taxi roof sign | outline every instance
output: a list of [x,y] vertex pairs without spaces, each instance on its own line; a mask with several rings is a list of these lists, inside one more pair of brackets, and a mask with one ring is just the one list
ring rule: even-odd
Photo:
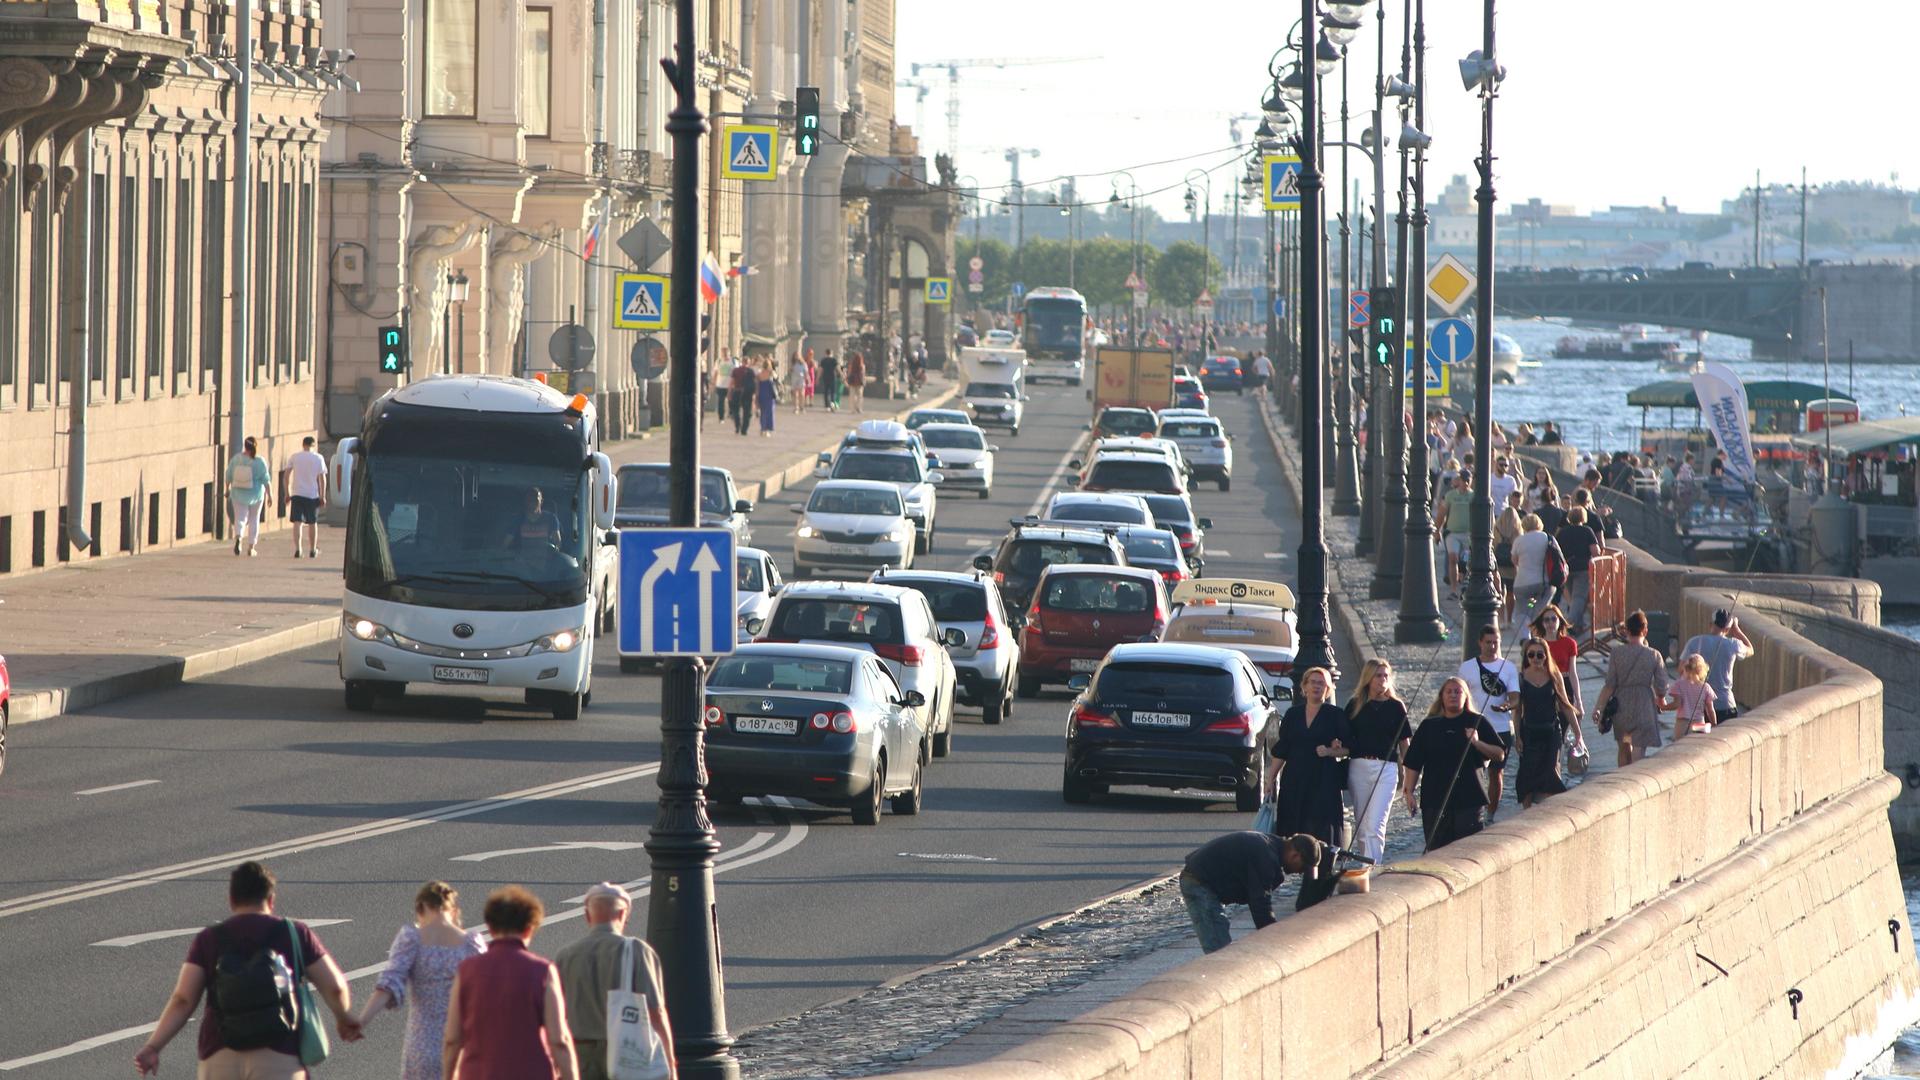
[[1295,608],[1295,599],[1290,589],[1282,583],[1243,579],[1205,578],[1185,580],[1175,587],[1170,600],[1175,603],[1189,603],[1204,600],[1286,608]]

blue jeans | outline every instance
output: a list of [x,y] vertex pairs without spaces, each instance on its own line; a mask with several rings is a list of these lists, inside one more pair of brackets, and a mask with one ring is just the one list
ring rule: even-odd
[[1198,936],[1203,952],[1210,953],[1220,950],[1231,942],[1229,922],[1224,906],[1214,891],[1183,875],[1179,880],[1179,888],[1184,905]]

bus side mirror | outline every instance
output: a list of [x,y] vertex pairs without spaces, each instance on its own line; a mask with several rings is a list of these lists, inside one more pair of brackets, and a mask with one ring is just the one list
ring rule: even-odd
[[327,503],[337,506],[344,506],[351,502],[352,477],[358,454],[358,439],[351,437],[340,441],[329,465],[328,481],[329,487]]
[[609,458],[603,453],[595,452],[590,459],[593,467],[592,494],[595,526],[606,531],[615,527],[614,471]]

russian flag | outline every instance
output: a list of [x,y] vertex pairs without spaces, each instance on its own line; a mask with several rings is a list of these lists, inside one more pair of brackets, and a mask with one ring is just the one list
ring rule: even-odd
[[716,258],[709,252],[704,254],[699,273],[701,294],[704,301],[710,304],[717,302],[726,292],[726,278]]
[[591,260],[596,252],[604,220],[604,215],[594,221],[585,239],[582,250],[583,259]]

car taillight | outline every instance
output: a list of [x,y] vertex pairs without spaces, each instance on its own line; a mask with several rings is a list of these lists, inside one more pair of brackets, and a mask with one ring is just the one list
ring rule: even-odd
[[1242,376],[1242,370],[1237,367],[1233,370],[1233,374],[1237,376]]
[[1211,446],[1215,448],[1225,448],[1227,445],[1227,441],[1223,439],[1215,439],[1211,441]]
[[1000,638],[998,625],[989,617],[985,622],[981,638],[977,646],[977,650],[986,650],[998,647]]
[[1204,728],[1204,732],[1247,735],[1252,733],[1252,720],[1250,712],[1243,712],[1234,716],[1211,723]]
[[717,726],[723,722],[724,714],[718,706],[710,705],[705,708],[703,715],[706,724],[710,726]]
[[874,646],[875,653],[885,659],[896,661],[904,667],[918,667],[923,659],[923,648],[915,645],[898,645],[883,644]]
[[842,711],[833,714],[831,718],[832,730],[838,733],[847,733],[855,731],[857,727],[855,719],[850,712]]
[[1119,723],[1111,714],[1097,711],[1084,705],[1075,705],[1071,715],[1071,721],[1077,727],[1102,728],[1119,728]]
[[1257,666],[1265,673],[1277,676],[1290,676],[1293,668],[1292,662],[1287,661],[1258,662]]
[[809,722],[809,726],[815,730],[826,731],[831,725],[831,717],[828,713],[820,712],[812,715]]
[[997,585],[1004,585],[1006,578],[1004,572],[996,571],[993,574],[993,579]]
[[1185,580],[1188,576],[1184,570],[1176,568],[1160,571],[1164,581],[1170,584]]
[[1026,628],[1039,633],[1042,628],[1040,607],[1037,601],[1026,612],[1025,623]]

